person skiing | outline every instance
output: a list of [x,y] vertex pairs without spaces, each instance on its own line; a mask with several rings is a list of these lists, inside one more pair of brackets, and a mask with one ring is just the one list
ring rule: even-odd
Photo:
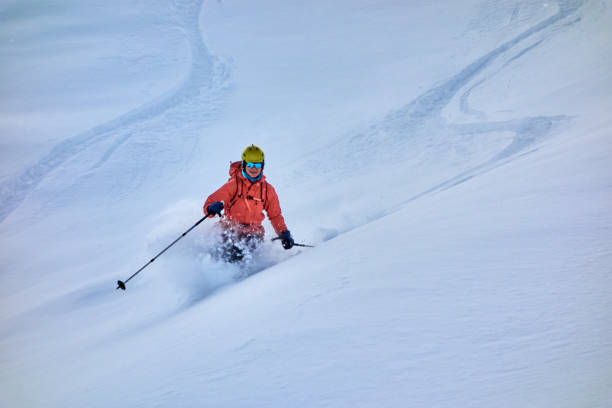
[[284,221],[276,191],[271,184],[267,182],[263,172],[265,161],[264,153],[258,146],[252,145],[245,148],[241,156],[242,161],[231,162],[229,171],[230,177],[228,181],[206,199],[204,206],[204,213],[210,217],[218,216],[223,217],[219,224],[222,229],[222,244],[217,255],[229,262],[240,262],[253,251],[263,241],[265,231],[261,223],[265,217],[262,211],[265,211],[276,233],[281,240],[283,248],[287,250],[293,247],[294,241]]

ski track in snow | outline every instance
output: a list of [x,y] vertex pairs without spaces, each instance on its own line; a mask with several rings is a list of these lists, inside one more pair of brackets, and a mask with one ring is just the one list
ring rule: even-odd
[[[460,94],[457,109],[464,115],[481,117],[485,115],[471,108],[468,100],[472,91],[485,83],[497,73],[539,47],[545,40],[561,30],[572,26],[581,21],[580,17],[564,22],[584,5],[584,0],[559,0],[557,13],[528,29],[479,58],[442,84],[434,87],[363,132],[344,140],[333,143],[333,147],[317,150],[300,173],[308,173],[304,169],[314,166],[325,168],[331,174],[351,175],[353,160],[340,162],[325,155],[325,151],[345,151],[348,155],[365,167],[372,156],[376,157],[376,161],[391,163],[401,160],[418,160],[418,156],[434,149],[454,149],[456,144],[464,143],[476,135],[495,138],[495,133],[513,133],[510,143],[487,160],[480,163],[469,163],[470,157],[466,159],[466,169],[458,173],[450,173],[448,178],[396,204],[396,210],[409,202],[429,194],[445,190],[462,183],[537,149],[536,145],[570,117],[564,115],[528,117],[503,121],[460,123],[451,123],[443,117],[444,110],[451,106],[455,97]],[[376,148],[379,144],[393,145],[396,149]],[[516,20],[517,7],[510,22]],[[392,156],[385,156],[385,152],[392,152]],[[505,59],[499,66],[494,65]]]
[[[130,160],[129,149],[124,149],[127,156],[122,164],[132,177],[114,188],[118,195],[142,183],[147,176],[151,162],[159,152],[176,155],[176,160],[164,160],[178,167],[182,165],[180,157],[188,156],[198,143],[198,130],[218,116],[220,109],[219,101],[228,87],[229,75],[227,67],[211,56],[202,40],[198,22],[202,1],[175,2],[177,24],[181,26],[190,45],[192,60],[191,72],[184,82],[171,93],[102,125],[60,143],[35,164],[0,185],[0,224],[51,174],[78,158],[90,162],[88,175],[73,176],[73,184],[97,172],[129,142],[138,143],[138,160]],[[397,146],[394,157],[383,157],[384,153],[378,152],[378,160],[394,161],[413,158],[420,152],[446,144],[452,149],[452,143],[460,143],[463,138],[502,132],[510,132],[515,135],[508,146],[485,162],[473,165],[458,174],[449,174],[449,178],[399,203],[399,206],[422,196],[449,188],[490,170],[526,152],[549,134],[559,124],[568,118],[564,116],[539,116],[506,121],[456,124],[448,123],[442,114],[460,92],[464,90],[459,99],[459,111],[467,115],[483,116],[469,106],[468,98],[472,91],[492,77],[496,72],[479,78],[501,58],[508,57],[498,71],[537,48],[547,36],[554,35],[554,26],[577,12],[583,4],[583,0],[560,0],[557,13],[499,46],[475,61],[444,83],[431,89],[362,133],[336,143],[345,144],[341,148],[355,157],[372,152],[380,142]],[[341,164],[317,151],[315,155],[317,166],[327,167],[334,163],[330,172],[349,175],[348,163]],[[173,152],[165,151],[164,142],[172,138],[174,145]],[[561,25],[567,27],[579,22],[578,18]],[[524,48],[515,51],[518,46],[528,42]],[[180,143],[172,136],[180,134]],[[511,21],[516,20],[516,8]],[[542,32],[544,38],[537,37]]]
[[[181,166],[198,143],[200,129],[208,124],[217,116],[224,93],[228,90],[229,72],[226,66],[210,54],[202,40],[199,24],[199,16],[203,0],[174,1],[176,24],[184,33],[191,50],[191,65],[189,75],[177,88],[166,95],[88,131],[58,143],[49,153],[14,177],[0,183],[0,224],[23,203],[29,194],[55,171],[68,166],[75,160],[82,160],[91,163],[88,176],[99,170],[127,143],[134,139],[134,143],[140,143],[139,163],[131,165],[130,152],[126,152],[125,165],[130,167],[131,176],[127,182],[132,184],[142,182],[151,160],[161,153],[181,156],[182,160],[174,160],[175,166]],[[171,150],[165,146],[165,140],[172,140],[174,144]],[[63,179],[62,183],[74,182],[74,178],[84,175],[71,175],[73,180]],[[125,190],[129,186],[120,186]]]

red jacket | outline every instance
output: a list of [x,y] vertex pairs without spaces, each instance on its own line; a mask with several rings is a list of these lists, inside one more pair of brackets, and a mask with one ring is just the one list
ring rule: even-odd
[[234,226],[239,226],[241,231],[245,233],[264,233],[261,224],[264,219],[263,211],[265,211],[276,233],[279,234],[287,229],[282,215],[278,197],[273,186],[266,182],[264,174],[257,182],[252,182],[243,176],[240,161],[230,164],[230,179],[216,191],[208,197],[204,205],[204,213],[207,214],[207,207],[214,202],[219,201],[224,202],[224,211],[226,219]]

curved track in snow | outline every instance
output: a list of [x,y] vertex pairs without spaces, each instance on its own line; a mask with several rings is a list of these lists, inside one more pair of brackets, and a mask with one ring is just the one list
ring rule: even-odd
[[[367,170],[368,163],[374,159],[377,163],[390,163],[390,170],[395,162],[412,162],[415,169],[440,166],[429,159],[444,157],[457,160],[457,151],[474,149],[475,140],[488,144],[489,158],[484,160],[465,154],[459,166],[450,166],[442,171],[436,170],[436,174],[447,174],[447,178],[436,182],[419,192],[414,192],[408,197],[400,197],[399,205],[431,193],[449,188],[503,164],[533,149],[535,145],[546,137],[560,124],[569,119],[565,115],[524,117],[503,121],[453,123],[444,117],[444,111],[455,103],[464,116],[482,118],[482,114],[469,106],[469,97],[473,89],[492,79],[494,75],[512,63],[537,49],[548,38],[580,21],[578,12],[584,4],[584,0],[559,0],[557,12],[482,56],[441,84],[430,89],[412,101],[362,132],[335,143],[332,148],[317,151],[306,165],[324,168],[327,173],[351,177],[353,162],[360,162],[360,174]],[[344,151],[352,160],[338,161],[326,155],[325,150],[333,152]],[[385,177],[397,178],[391,169]]]
[[[228,82],[229,73],[224,65],[211,56],[202,40],[198,22],[201,0],[175,2],[177,24],[181,27],[190,46],[192,57],[190,74],[177,89],[162,97],[111,121],[60,143],[36,163],[0,185],[0,224],[44,181],[49,181],[55,191],[80,183],[87,196],[97,180],[122,179],[108,189],[119,195],[142,184],[147,178],[175,173],[166,171],[168,166],[180,170],[198,142],[201,128],[217,117]],[[546,38],[555,34],[555,28],[573,24],[581,20],[574,16],[583,4],[583,0],[559,0],[556,13],[480,57],[443,83],[434,87],[363,132],[337,143],[330,151],[342,151],[366,164],[374,154],[376,162],[413,161],[415,166],[427,164],[427,155],[439,155],[440,150],[467,150],[475,138],[497,140],[496,145],[506,143],[495,134],[512,134],[509,143],[482,162],[467,156],[460,170],[448,169],[447,177],[412,195],[411,200],[458,184],[526,152],[564,120],[566,116],[539,116],[492,122],[449,123],[443,112],[456,100],[460,111],[469,116],[483,116],[469,106],[469,96],[474,89],[490,80],[495,72],[538,48]],[[305,163],[309,168],[314,160],[319,168],[329,167],[329,174],[350,175],[350,162],[340,163],[317,150],[313,159]],[[380,144],[392,145],[396,148],[376,148]],[[130,178],[118,177],[130,173]],[[88,169],[86,174],[82,174],[82,169]]]
[[[125,174],[132,175],[123,183],[137,183],[144,178],[153,160],[164,166],[169,164],[179,166],[199,142],[199,129],[208,124],[218,111],[227,88],[229,73],[226,66],[211,55],[202,40],[199,25],[199,15],[203,0],[182,0],[174,2],[176,24],[183,31],[191,52],[191,64],[188,76],[176,89],[161,97],[110,121],[59,143],[37,162],[0,185],[0,224],[19,207],[31,192],[58,170],[63,168],[65,172],[56,182],[61,186],[73,184],[81,177],[90,177],[97,172],[129,142],[138,144],[137,148],[124,152],[121,165]],[[89,168],[88,174],[82,174],[82,168]],[[99,177],[112,177],[116,175],[107,173]],[[167,147],[168,140],[173,142],[172,148]],[[77,166],[73,170],[70,166],[71,162]],[[108,172],[119,173],[117,169]]]

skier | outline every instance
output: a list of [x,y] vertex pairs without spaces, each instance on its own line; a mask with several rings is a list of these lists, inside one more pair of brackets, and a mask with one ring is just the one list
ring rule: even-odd
[[222,244],[217,255],[227,262],[240,262],[254,250],[263,241],[265,232],[262,223],[265,211],[275,231],[281,240],[283,248],[287,250],[293,247],[294,241],[284,221],[276,192],[272,185],[267,182],[263,172],[265,162],[263,150],[254,145],[250,145],[242,152],[242,161],[231,162],[229,171],[230,177],[228,181],[216,191],[208,197],[204,205],[204,213],[212,217],[216,215],[223,217],[222,210],[225,216],[219,223],[222,229]]

